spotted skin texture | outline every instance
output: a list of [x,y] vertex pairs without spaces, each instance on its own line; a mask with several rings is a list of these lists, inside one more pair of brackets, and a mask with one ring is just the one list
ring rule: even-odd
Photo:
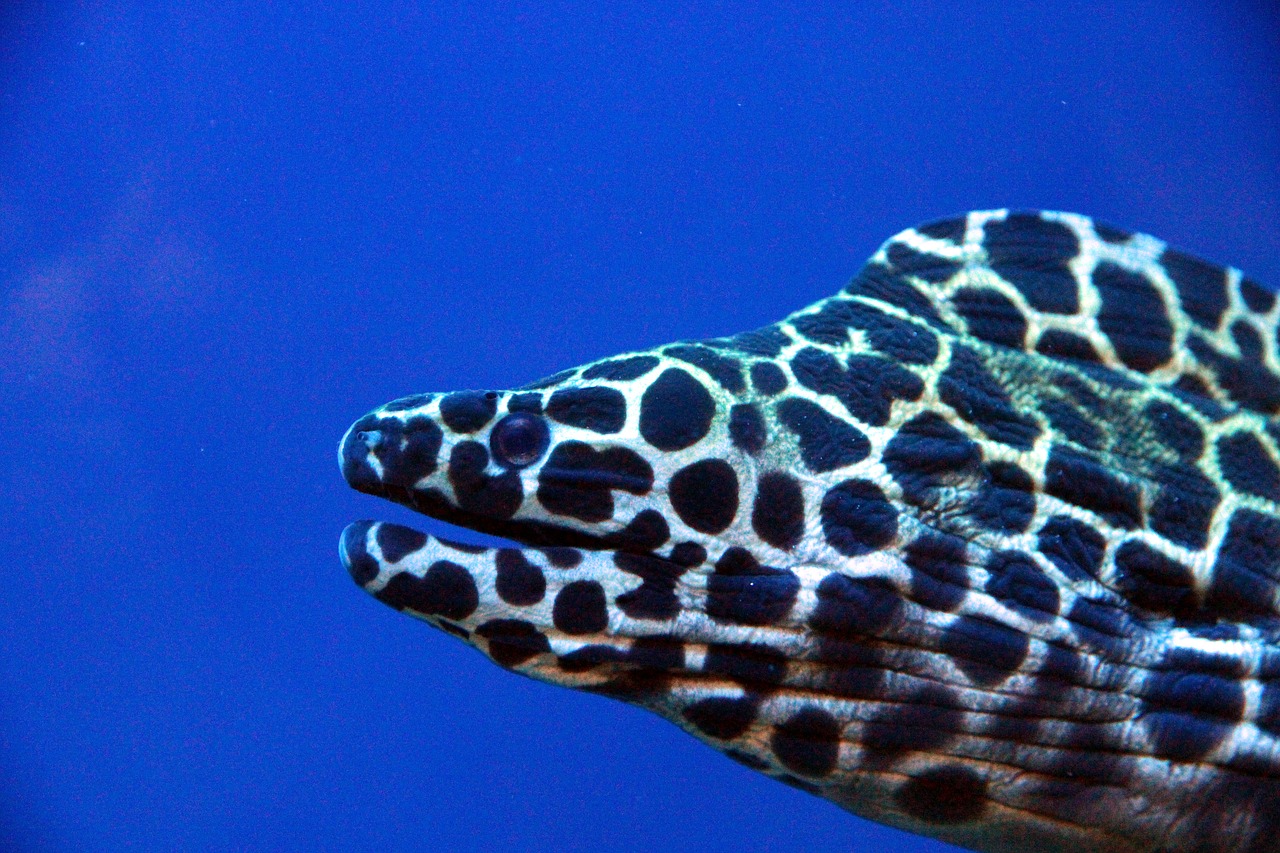
[[520,547],[482,548],[439,540],[397,525],[358,521],[343,533],[341,555],[354,580],[379,600],[465,640],[502,666],[548,682],[609,695],[653,710],[737,761],[872,819],[980,851],[1280,852],[1280,309],[1273,294],[1236,272],[1074,214],[995,211],[972,213],[906,231],[886,242],[845,290],[760,331],[608,358],[517,390],[410,396],[377,409],[353,425],[340,446],[342,472],[351,486],[453,523],[513,540]]

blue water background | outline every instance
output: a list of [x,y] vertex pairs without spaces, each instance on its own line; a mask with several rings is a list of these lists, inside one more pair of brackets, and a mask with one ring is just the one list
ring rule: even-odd
[[857,2],[823,5],[696,3],[5,3],[0,14],[0,388],[0,849],[13,850],[869,851],[941,851],[950,848],[870,824],[736,765],[655,717],[618,703],[537,684],[500,670],[461,643],[378,604],[353,585],[336,558],[338,531],[361,516],[440,527],[346,489],[337,471],[335,445],[348,423],[377,404],[415,391],[509,387],[615,352],[754,328],[838,289],[884,238],[909,225],[978,207],[1044,207],[1090,213],[1280,284],[1280,20],[1269,4],[1127,1],[1101,3]]

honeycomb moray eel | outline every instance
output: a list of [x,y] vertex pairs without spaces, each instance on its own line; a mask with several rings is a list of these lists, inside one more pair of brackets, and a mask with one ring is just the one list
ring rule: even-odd
[[503,667],[542,680],[615,697],[652,710],[739,762],[871,819],[981,851],[1280,851],[1280,311],[1275,294],[1241,274],[1076,214],[976,212],[905,231],[886,242],[845,290],[758,331],[603,359],[513,391],[465,391],[404,397],[360,418],[341,441],[341,471],[353,488],[526,547],[484,548],[438,539],[401,526],[362,520],[342,533],[341,557],[356,582],[381,601],[465,640]]

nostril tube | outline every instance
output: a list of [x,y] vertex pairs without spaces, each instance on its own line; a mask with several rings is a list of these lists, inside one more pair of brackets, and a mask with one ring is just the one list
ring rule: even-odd
[[[359,428],[363,425],[358,423],[350,429],[344,437],[339,449],[340,463],[343,475],[349,484],[358,490],[377,495],[381,494],[384,488],[378,473],[370,463],[387,441],[387,436],[384,430]],[[364,423],[371,425],[367,419]]]
[[405,419],[386,415],[382,409],[362,418],[351,426],[342,441],[339,453],[342,472],[348,483],[357,490],[379,496],[386,496],[388,487],[412,488],[423,479],[436,471],[443,438],[442,430],[429,418],[421,416]]

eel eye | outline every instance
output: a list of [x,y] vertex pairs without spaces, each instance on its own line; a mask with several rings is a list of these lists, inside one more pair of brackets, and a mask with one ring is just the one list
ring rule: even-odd
[[524,467],[537,461],[547,449],[549,442],[549,431],[543,419],[526,413],[514,413],[506,416],[493,427],[490,436],[490,449],[495,459],[501,464],[516,467]]

